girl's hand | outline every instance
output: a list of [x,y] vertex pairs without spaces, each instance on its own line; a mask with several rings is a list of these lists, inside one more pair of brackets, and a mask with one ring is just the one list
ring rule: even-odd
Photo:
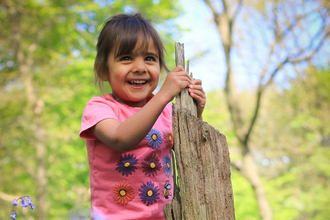
[[206,100],[206,96],[204,91],[202,87],[202,81],[198,79],[196,79],[191,82],[191,83],[188,90],[192,98],[193,97],[197,102],[197,116],[200,120],[204,120],[202,118],[202,114],[205,106]]
[[183,89],[189,86],[192,82],[192,80],[188,73],[181,67],[177,66],[169,73],[168,73],[164,83],[162,87],[158,93],[162,95],[166,100],[168,102],[169,102]]

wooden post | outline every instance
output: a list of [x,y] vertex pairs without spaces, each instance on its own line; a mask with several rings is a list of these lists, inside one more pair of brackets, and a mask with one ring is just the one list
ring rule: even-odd
[[[173,105],[173,131],[175,155],[179,182],[179,186],[174,185],[174,192],[172,204],[167,204],[164,209],[164,215],[167,220],[222,220],[226,219],[235,220],[233,196],[231,181],[230,163],[228,147],[225,136],[211,126],[197,118],[197,110],[193,100],[189,95],[186,88],[176,97],[176,104]],[[184,67],[184,57],[183,44],[176,43],[176,64]],[[174,182],[176,182],[174,173]]]

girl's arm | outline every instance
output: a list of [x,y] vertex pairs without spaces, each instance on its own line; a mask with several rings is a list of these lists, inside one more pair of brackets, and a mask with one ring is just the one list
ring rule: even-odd
[[[162,87],[158,93],[136,113],[121,123],[114,119],[106,119],[101,121],[90,129],[94,136],[99,140],[117,150],[124,151],[131,151],[136,145],[142,141],[151,129],[154,124],[168,102],[169,102],[184,88],[193,83],[189,75],[181,67],[177,67],[168,74]],[[193,89],[193,91],[197,90],[199,89]]]

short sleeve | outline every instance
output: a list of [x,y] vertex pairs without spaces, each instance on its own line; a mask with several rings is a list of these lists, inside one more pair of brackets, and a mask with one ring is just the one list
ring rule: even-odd
[[105,119],[114,119],[118,120],[118,114],[117,109],[115,103],[112,102],[108,100],[104,97],[99,96],[91,99],[87,104],[85,108],[83,113],[80,132],[79,134],[81,138],[89,140],[95,140],[96,138],[90,131],[89,129],[101,121]]

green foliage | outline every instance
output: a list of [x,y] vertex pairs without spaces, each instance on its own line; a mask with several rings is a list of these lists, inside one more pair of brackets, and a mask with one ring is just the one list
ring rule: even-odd
[[[269,109],[273,109],[270,113],[265,111],[261,115],[254,137],[255,142],[260,150],[261,155],[260,160],[267,160],[272,162],[268,165],[260,166],[260,172],[270,180],[267,183],[267,190],[274,212],[274,219],[326,219],[330,214],[327,207],[330,201],[327,195],[330,188],[329,175],[330,171],[329,166],[330,162],[329,157],[330,151],[328,139],[330,135],[330,125],[327,123],[330,119],[330,91],[327,89],[330,82],[330,70],[319,70],[314,67],[310,67],[290,82],[292,88],[285,90],[271,90],[267,95],[268,98],[264,104]],[[260,147],[263,143],[267,148]],[[261,136],[261,130],[265,131]]]
[[232,185],[234,197],[235,216],[237,220],[238,219],[260,220],[260,218],[258,212],[259,212],[257,202],[255,198],[253,190],[250,183],[238,172],[236,171],[232,171]]

